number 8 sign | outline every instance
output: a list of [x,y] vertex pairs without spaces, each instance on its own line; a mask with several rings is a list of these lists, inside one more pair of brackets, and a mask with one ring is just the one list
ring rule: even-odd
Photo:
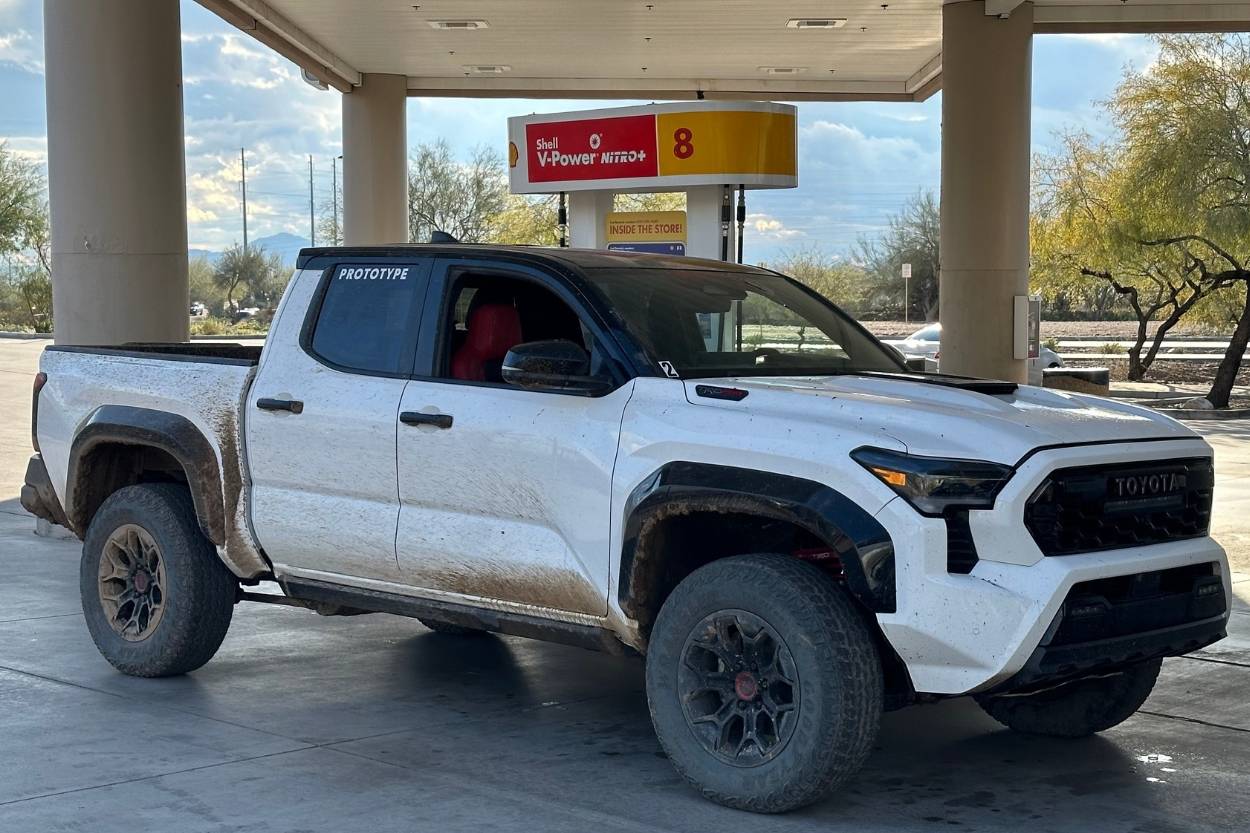
[[793,114],[763,111],[709,109],[680,112],[657,112],[657,132],[660,137],[659,172],[661,176],[702,175],[748,173],[791,177],[797,174],[795,120]]

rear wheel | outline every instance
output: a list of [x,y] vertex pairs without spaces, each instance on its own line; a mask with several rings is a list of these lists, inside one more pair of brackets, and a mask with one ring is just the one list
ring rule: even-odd
[[1112,675],[1076,680],[1058,687],[1026,695],[977,695],[975,700],[994,719],[1011,729],[1022,733],[1071,738],[1083,737],[1112,728],[1133,715],[1143,704],[1151,692],[1161,668],[1161,659],[1156,659],[1132,666]]
[[187,489],[171,484],[142,484],[119,489],[104,502],[91,521],[84,543],[80,569],[80,594],[87,627],[100,653],[121,672],[134,676],[154,677],[178,675],[199,668],[215,654],[229,627],[237,594],[237,581],[219,559],[214,547],[202,534]]
[[813,566],[783,555],[763,554],[727,558],[702,567],[681,582],[664,603],[652,633],[647,656],[647,691],[652,718],[660,743],[679,773],[708,799],[736,808],[767,813],[785,812],[813,802],[853,776],[869,754],[878,729],[882,705],[882,676],[874,639],[849,598],[829,576]]

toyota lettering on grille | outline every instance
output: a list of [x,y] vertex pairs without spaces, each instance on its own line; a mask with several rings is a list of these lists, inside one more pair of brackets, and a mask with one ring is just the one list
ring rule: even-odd
[[1186,475],[1181,472],[1156,472],[1115,476],[1110,479],[1108,494],[1110,498],[1118,500],[1171,495],[1184,490],[1186,486]]

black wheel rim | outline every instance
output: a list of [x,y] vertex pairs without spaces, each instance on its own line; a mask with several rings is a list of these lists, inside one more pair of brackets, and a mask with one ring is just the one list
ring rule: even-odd
[[147,639],[155,630],[164,614],[166,580],[164,564],[159,548],[150,534],[140,526],[125,523],[114,531],[105,542],[98,569],[98,591],[105,616],[112,630],[128,642],[136,642]]
[[727,764],[746,767],[763,765],[780,753],[793,734],[799,711],[799,690],[797,669],[791,652],[776,630],[761,618],[743,610],[723,610],[707,616],[692,629],[683,646],[678,676],[678,691],[686,720],[694,737],[706,751]]

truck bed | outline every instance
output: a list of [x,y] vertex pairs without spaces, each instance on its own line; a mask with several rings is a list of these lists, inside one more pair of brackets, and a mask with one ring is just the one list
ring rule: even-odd
[[90,420],[98,419],[101,409],[118,406],[157,414],[172,414],[189,422],[211,447],[219,476],[225,528],[218,545],[228,566],[245,579],[268,569],[247,527],[245,491],[248,487],[242,440],[241,409],[263,347],[215,341],[190,343],[133,343],[116,346],[49,346],[42,355],[39,368],[48,376],[40,395],[37,428],[39,448],[58,501],[67,508],[67,485],[73,440]]

